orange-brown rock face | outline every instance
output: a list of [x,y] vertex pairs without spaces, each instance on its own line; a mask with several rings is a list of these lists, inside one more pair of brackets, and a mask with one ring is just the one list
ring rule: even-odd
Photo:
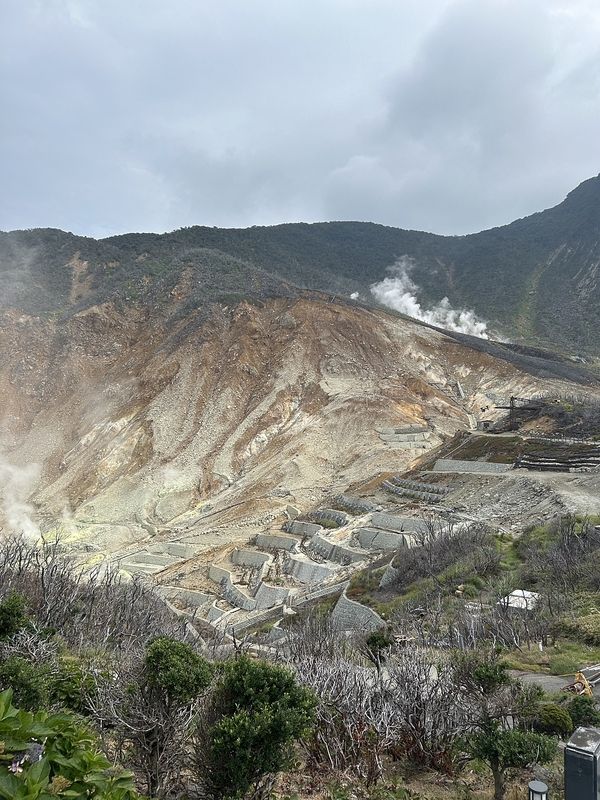
[[[210,502],[218,519],[249,526],[290,502],[307,509],[330,492],[367,481],[380,472],[404,470],[420,453],[383,441],[379,430],[411,423],[430,425],[429,448],[474,421],[470,416],[491,403],[488,393],[520,394],[549,385],[487,355],[472,351],[439,333],[387,314],[312,298],[269,301],[259,306],[243,303],[232,309],[216,307],[202,325],[189,315],[179,319],[141,311],[119,312],[109,303],[86,309],[62,324],[6,311],[0,321],[0,399],[3,425],[2,458],[16,468],[39,464],[40,476],[32,496],[47,527],[66,513],[79,534],[107,550],[115,550],[156,528],[189,518],[192,530],[194,510]],[[459,379],[466,399],[448,387]]]

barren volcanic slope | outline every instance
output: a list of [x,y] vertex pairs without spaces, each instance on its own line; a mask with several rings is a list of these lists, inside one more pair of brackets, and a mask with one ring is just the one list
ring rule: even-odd
[[[386,313],[332,302],[314,295],[204,307],[201,315],[188,309],[185,286],[174,292],[169,308],[135,307],[109,302],[88,306],[60,321],[53,315],[34,316],[14,308],[3,312],[0,324],[0,399],[3,417],[1,470],[5,526],[19,529],[27,524],[29,492],[44,530],[60,528],[71,543],[111,554],[150,536],[168,538],[183,527],[199,549],[247,538],[272,522],[280,527],[288,502],[308,511],[330,494],[370,480],[379,473],[403,471],[419,453],[385,440],[380,429],[413,424],[429,426],[428,448],[460,429],[469,429],[482,408],[490,408],[498,398],[556,388],[569,391],[570,385],[557,379],[533,377],[510,362],[473,349],[439,332]],[[72,292],[80,278],[72,271]],[[455,389],[458,378],[465,398]]]

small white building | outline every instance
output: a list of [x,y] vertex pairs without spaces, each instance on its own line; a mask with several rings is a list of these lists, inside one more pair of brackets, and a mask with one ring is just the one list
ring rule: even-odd
[[505,597],[498,601],[497,605],[504,606],[502,607],[526,611],[530,611],[534,609],[540,597],[539,593],[534,592],[522,589],[516,589]]

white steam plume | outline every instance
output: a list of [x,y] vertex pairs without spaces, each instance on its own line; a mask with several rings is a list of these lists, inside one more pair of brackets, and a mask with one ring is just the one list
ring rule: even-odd
[[406,256],[402,256],[393,266],[388,268],[390,275],[381,281],[371,286],[371,293],[382,304],[413,318],[445,329],[459,332],[487,339],[487,323],[476,316],[472,310],[458,310],[451,307],[449,299],[445,297],[436,305],[429,309],[423,308],[417,297],[420,288],[412,281],[409,274],[414,266],[414,261]]
[[37,541],[40,536],[40,530],[35,518],[34,508],[26,501],[39,477],[39,465],[31,464],[26,467],[18,467],[8,462],[0,452],[0,528],[4,527],[7,532],[19,534],[32,541]]

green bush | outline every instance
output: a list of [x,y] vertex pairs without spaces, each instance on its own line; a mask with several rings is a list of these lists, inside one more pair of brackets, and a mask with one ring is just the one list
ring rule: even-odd
[[29,625],[29,619],[26,612],[26,602],[24,597],[16,593],[11,593],[7,598],[0,603],[0,640],[9,638],[21,630]]
[[574,723],[568,710],[562,706],[552,703],[548,703],[539,707],[535,716],[532,721],[532,726],[535,731],[552,736],[558,736],[562,738],[566,738],[570,736],[574,728]]
[[600,712],[596,706],[592,698],[584,696],[575,696],[566,706],[572,720],[574,727],[585,726],[596,727],[600,727]]
[[225,665],[222,677],[213,699],[216,720],[209,734],[208,768],[210,789],[214,797],[241,798],[253,787],[258,787],[262,779],[291,765],[293,756],[292,743],[308,730],[313,720],[315,700],[310,690],[297,684],[294,676],[289,670],[263,662],[242,657]]
[[182,704],[187,703],[199,695],[210,683],[212,679],[212,669],[210,664],[193,650],[188,644],[165,637],[160,637],[151,642],[147,648],[145,658],[145,668],[147,681],[150,688],[164,694],[167,701],[172,701]]
[[50,684],[48,670],[34,664],[19,656],[12,656],[0,663],[0,691],[12,690],[15,701],[19,706],[32,711],[39,710],[49,705],[50,699]]
[[490,721],[468,740],[468,749],[471,757],[485,762],[490,768],[494,777],[494,800],[503,800],[505,787],[507,770],[514,768],[524,768],[533,762],[543,764],[552,760],[557,750],[556,740],[541,733],[532,733],[516,729],[507,730],[501,729],[496,722]]
[[92,800],[135,800],[139,797],[134,788],[132,775],[114,767],[98,750],[93,735],[68,714],[29,713],[12,706],[12,692],[8,690],[0,693],[0,740],[3,746],[0,756],[0,797],[4,800],[49,800],[54,797],[73,798],[88,798]]
[[84,715],[88,714],[88,708],[85,696],[93,692],[95,683],[93,675],[75,658],[71,657],[61,658],[58,664],[58,673],[52,676],[50,690],[53,701],[63,708]]

